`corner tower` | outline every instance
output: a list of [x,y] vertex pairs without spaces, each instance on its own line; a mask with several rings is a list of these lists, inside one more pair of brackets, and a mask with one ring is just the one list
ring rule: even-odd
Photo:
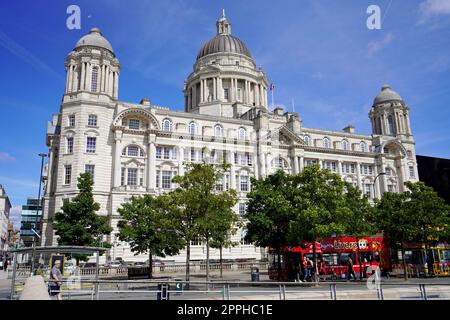
[[109,41],[104,37],[98,28],[92,28],[88,34],[84,36],[77,42],[73,51],[68,54],[66,61],[66,70],[67,74],[65,95],[71,95],[86,92],[90,94],[102,96],[101,98],[114,100],[118,100],[118,87],[120,68],[120,64],[115,55],[112,47]]
[[223,10],[222,15],[216,24],[217,34],[203,45],[200,49],[192,72],[188,77],[184,84],[185,111],[195,113],[238,118],[253,107],[267,112],[267,78],[261,68],[257,69],[249,50],[241,40],[231,34],[231,26]]

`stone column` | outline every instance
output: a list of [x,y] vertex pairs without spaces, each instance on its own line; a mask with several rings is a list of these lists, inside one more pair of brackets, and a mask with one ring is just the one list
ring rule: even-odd
[[93,67],[92,67],[91,63],[87,63],[86,74],[86,90],[91,92],[92,72]]
[[294,174],[298,174],[299,172],[299,164],[298,157],[296,156],[293,157],[294,167]]
[[196,96],[197,90],[197,83],[194,83],[192,87],[192,107],[198,106],[197,105],[197,94]]
[[84,62],[82,62],[81,79],[81,83],[80,90],[85,90],[85,81],[86,67],[86,63]]
[[261,177],[265,177],[266,175],[266,156],[264,152],[260,151],[259,157],[260,159],[260,175]]
[[217,99],[222,101],[223,99],[223,88],[222,79],[223,78],[219,77],[217,79],[217,87],[218,95]]
[[114,168],[114,187],[116,188],[121,186],[121,164],[122,144],[122,132],[120,131],[116,131],[115,134],[115,147]]
[[342,176],[342,161],[338,160],[340,161],[337,161],[337,170],[339,175]]
[[300,172],[303,171],[304,167],[304,157],[302,156],[299,157],[300,167]]
[[361,178],[360,169],[360,162],[356,162],[356,168],[358,188],[362,191],[363,191]]
[[184,164],[183,166],[184,158],[184,147],[178,147],[179,159],[179,165],[178,163],[179,170],[179,174],[180,176],[184,175]]
[[255,101],[255,105],[257,106],[261,105],[259,103],[259,86],[256,82],[254,85],[254,87]]
[[202,78],[200,81],[200,103],[204,102],[204,81]]
[[189,110],[192,108],[192,104],[191,106],[192,100],[191,101],[192,92],[192,88],[188,88],[187,93],[187,104],[186,109]]
[[409,111],[405,112],[405,116],[406,128],[406,133],[409,135],[411,135],[411,129],[409,116],[409,112],[407,112]]
[[236,177],[235,167],[234,160],[231,165],[230,174],[230,183],[231,189],[233,189],[237,190],[236,185],[236,181],[235,177]]
[[217,100],[217,78],[215,77],[213,77],[213,94],[212,99],[213,101]]
[[71,70],[71,66],[69,65],[70,66],[66,67],[66,81],[65,92],[68,93],[69,91],[69,83]]
[[155,135],[154,134],[148,136],[147,160],[147,190],[154,190],[155,188],[156,174],[156,154],[155,139]]
[[119,80],[119,72],[117,71],[115,72],[114,73],[114,88],[113,93],[112,95],[114,99],[118,99]]

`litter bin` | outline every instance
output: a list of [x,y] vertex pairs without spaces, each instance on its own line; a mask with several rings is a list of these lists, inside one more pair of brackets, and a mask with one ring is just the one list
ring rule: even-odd
[[251,281],[254,282],[258,282],[259,280],[259,268],[257,267],[252,267],[251,270]]
[[158,284],[157,300],[169,300],[169,295],[170,285],[168,284]]

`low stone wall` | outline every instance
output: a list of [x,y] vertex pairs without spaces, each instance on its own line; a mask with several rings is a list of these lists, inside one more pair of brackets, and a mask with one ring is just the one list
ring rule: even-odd
[[42,276],[32,276],[27,279],[23,288],[23,290],[20,296],[20,300],[50,300],[48,292],[47,287]]

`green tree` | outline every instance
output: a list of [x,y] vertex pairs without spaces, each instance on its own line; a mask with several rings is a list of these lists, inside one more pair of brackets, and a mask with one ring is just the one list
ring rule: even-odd
[[326,169],[321,169],[318,164],[304,168],[301,173],[292,177],[293,183],[291,198],[291,206],[295,215],[290,222],[288,235],[291,243],[300,243],[303,241],[309,241],[313,243],[313,267],[316,272],[314,272],[316,283],[318,280],[317,267],[316,241],[322,238],[332,236],[336,234],[345,234],[347,225],[345,221],[349,211],[345,204],[345,199],[346,185],[337,174],[332,173]]
[[217,165],[204,162],[200,163],[190,163],[186,165],[186,175],[174,177],[173,182],[178,183],[178,188],[170,194],[175,199],[176,207],[172,207],[178,218],[179,223],[178,228],[179,235],[186,242],[186,280],[189,281],[190,241],[196,239],[205,240],[207,249],[206,260],[206,272],[207,282],[209,279],[209,254],[210,242],[215,230],[215,226],[220,226],[223,230],[228,232],[234,226],[236,213],[232,209],[237,201],[237,196],[236,191],[231,189],[223,192],[217,192],[216,187],[218,180],[230,166],[226,164]]
[[148,253],[149,257],[149,277],[152,278],[153,257],[156,256],[164,257],[178,254],[183,247],[184,243],[177,235],[174,229],[176,225],[170,210],[168,210],[170,203],[168,196],[164,194],[154,198],[152,195],[147,194],[141,197],[132,197],[130,203],[124,203],[118,210],[122,218],[118,224],[119,231],[118,235],[120,240],[128,242],[132,251],[138,254],[143,253]]
[[404,278],[407,279],[407,272],[404,251],[404,242],[408,239],[414,238],[415,229],[411,219],[409,217],[405,207],[405,193],[394,193],[386,192],[380,200],[376,202],[376,206],[372,220],[377,229],[383,231],[385,236],[387,237],[392,247],[396,247],[400,244],[403,260]]
[[[79,193],[72,201],[66,200],[63,202],[62,211],[56,213],[53,227],[58,237],[58,245],[89,246],[97,247],[101,245],[108,248],[111,247],[109,243],[103,241],[103,237],[110,234],[112,230],[107,216],[100,216],[96,213],[100,208],[100,204],[94,201],[92,191],[93,181],[89,173],[81,173],[78,179],[78,185]],[[87,256],[81,255],[75,256],[78,265],[79,260],[85,260]]]
[[449,233],[450,220],[449,216],[450,212],[450,208],[445,202],[431,187],[427,186],[422,182],[406,182],[407,191],[404,194],[404,205],[406,213],[409,218],[410,222],[414,226],[413,240],[423,242],[427,256],[428,270],[429,274],[433,272],[433,265],[432,256],[428,248],[438,241],[447,241]]
[[359,189],[348,183],[346,183],[344,197],[345,210],[343,208],[343,216],[341,217],[345,228],[345,235],[355,236],[357,241],[358,257],[360,269],[360,279],[363,279],[363,274],[359,240],[362,237],[371,235],[377,232],[371,220],[374,210],[373,206],[369,203],[369,199],[367,195],[363,195]]
[[246,239],[261,247],[269,247],[275,249],[278,257],[278,280],[281,280],[281,248],[292,243],[288,241],[288,233],[291,221],[295,219],[295,214],[291,203],[292,185],[292,177],[280,170],[274,174],[262,179],[251,178],[252,190],[247,195],[248,200],[245,218],[248,221],[246,225],[247,232]]

